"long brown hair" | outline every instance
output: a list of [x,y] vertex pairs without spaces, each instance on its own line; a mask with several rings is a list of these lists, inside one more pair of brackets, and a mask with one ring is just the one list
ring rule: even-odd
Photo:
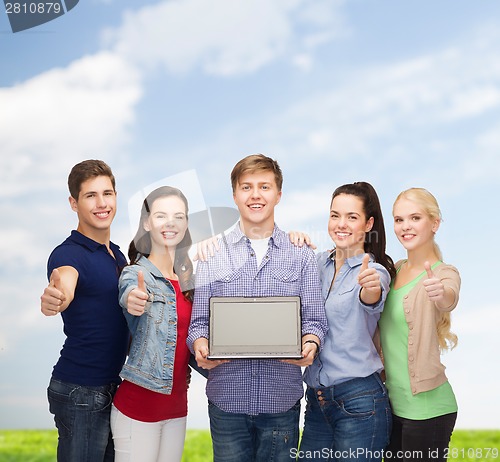
[[[175,196],[179,198],[184,202],[186,210],[186,218],[188,214],[188,203],[186,198],[182,192],[176,188],[168,186],[164,186],[156,189],[149,194],[144,200],[141,208],[141,212],[138,229],[134,238],[131,242],[129,246],[128,254],[131,265],[137,263],[141,256],[149,257],[152,245],[149,231],[145,230],[143,224],[149,217],[152,204],[158,199],[164,197]],[[174,263],[174,272],[178,276],[181,289],[186,297],[192,301],[194,284],[193,279],[193,265],[188,253],[192,243],[189,229],[187,229],[183,238],[176,248]]]
[[372,185],[366,182],[354,182],[356,183],[342,185],[335,190],[332,196],[332,201],[337,196],[341,194],[353,195],[361,199],[366,219],[373,217],[373,226],[371,230],[365,233],[364,248],[364,253],[371,253],[374,257],[375,261],[385,267],[393,279],[395,276],[396,272],[392,258],[386,254],[386,237],[383,217],[378,196]]

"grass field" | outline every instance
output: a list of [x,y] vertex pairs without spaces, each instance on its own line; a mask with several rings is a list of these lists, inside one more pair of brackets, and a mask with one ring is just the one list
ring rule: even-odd
[[[56,431],[51,430],[0,430],[0,462],[54,462],[57,437]],[[473,461],[500,462],[500,430],[456,430],[453,435],[449,453],[449,461]],[[183,462],[212,462],[211,449],[211,442],[209,432],[204,430],[188,430],[186,440]]]

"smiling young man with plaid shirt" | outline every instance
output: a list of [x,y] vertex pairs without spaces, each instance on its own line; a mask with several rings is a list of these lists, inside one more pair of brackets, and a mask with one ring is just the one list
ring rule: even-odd
[[[215,462],[289,461],[292,449],[298,447],[300,403],[303,393],[301,366],[310,366],[322,343],[327,329],[327,323],[321,293],[315,255],[309,247],[297,247],[291,244],[287,234],[275,226],[274,209],[281,199],[282,173],[277,161],[260,154],[247,156],[236,164],[231,175],[233,196],[240,214],[239,224],[219,243],[220,249],[215,256],[198,265],[196,287],[188,343],[200,367],[210,370],[206,390],[209,403],[209,414]],[[300,296],[302,309],[302,360],[208,360],[209,299],[213,296],[233,297]]]

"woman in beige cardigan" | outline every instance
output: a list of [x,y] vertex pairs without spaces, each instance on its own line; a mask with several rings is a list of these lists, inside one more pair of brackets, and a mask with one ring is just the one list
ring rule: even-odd
[[450,313],[458,303],[460,284],[460,275],[455,267],[443,263],[441,253],[434,239],[441,222],[441,215],[436,199],[425,189],[414,188],[401,192],[393,206],[394,230],[398,239],[407,252],[407,259],[396,263],[397,274],[393,281],[379,324],[386,376],[386,381],[393,413],[393,429],[390,442],[384,459],[407,461],[415,460],[436,462],[446,460],[449,442],[457,416],[457,405],[455,396],[444,372],[445,368],[440,359],[440,352],[456,345],[458,339],[450,330]]

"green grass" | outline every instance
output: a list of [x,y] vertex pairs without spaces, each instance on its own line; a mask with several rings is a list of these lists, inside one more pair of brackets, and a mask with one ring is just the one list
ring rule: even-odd
[[3,462],[53,462],[56,460],[55,456],[56,452],[57,434],[55,430],[0,430],[0,460]]
[[[55,462],[57,435],[56,430],[0,430],[0,462]],[[453,435],[450,447],[449,461],[471,461],[500,462],[500,430],[456,430]],[[187,430],[183,462],[212,462],[212,453],[210,435],[207,430]]]
[[449,461],[477,461],[500,462],[500,430],[456,430],[452,436],[449,453]]
[[[0,430],[0,462],[54,462],[56,458],[57,434],[56,430]],[[212,450],[210,434],[207,430],[188,430],[186,436],[185,447],[183,455],[183,462],[208,462],[212,461]]]

